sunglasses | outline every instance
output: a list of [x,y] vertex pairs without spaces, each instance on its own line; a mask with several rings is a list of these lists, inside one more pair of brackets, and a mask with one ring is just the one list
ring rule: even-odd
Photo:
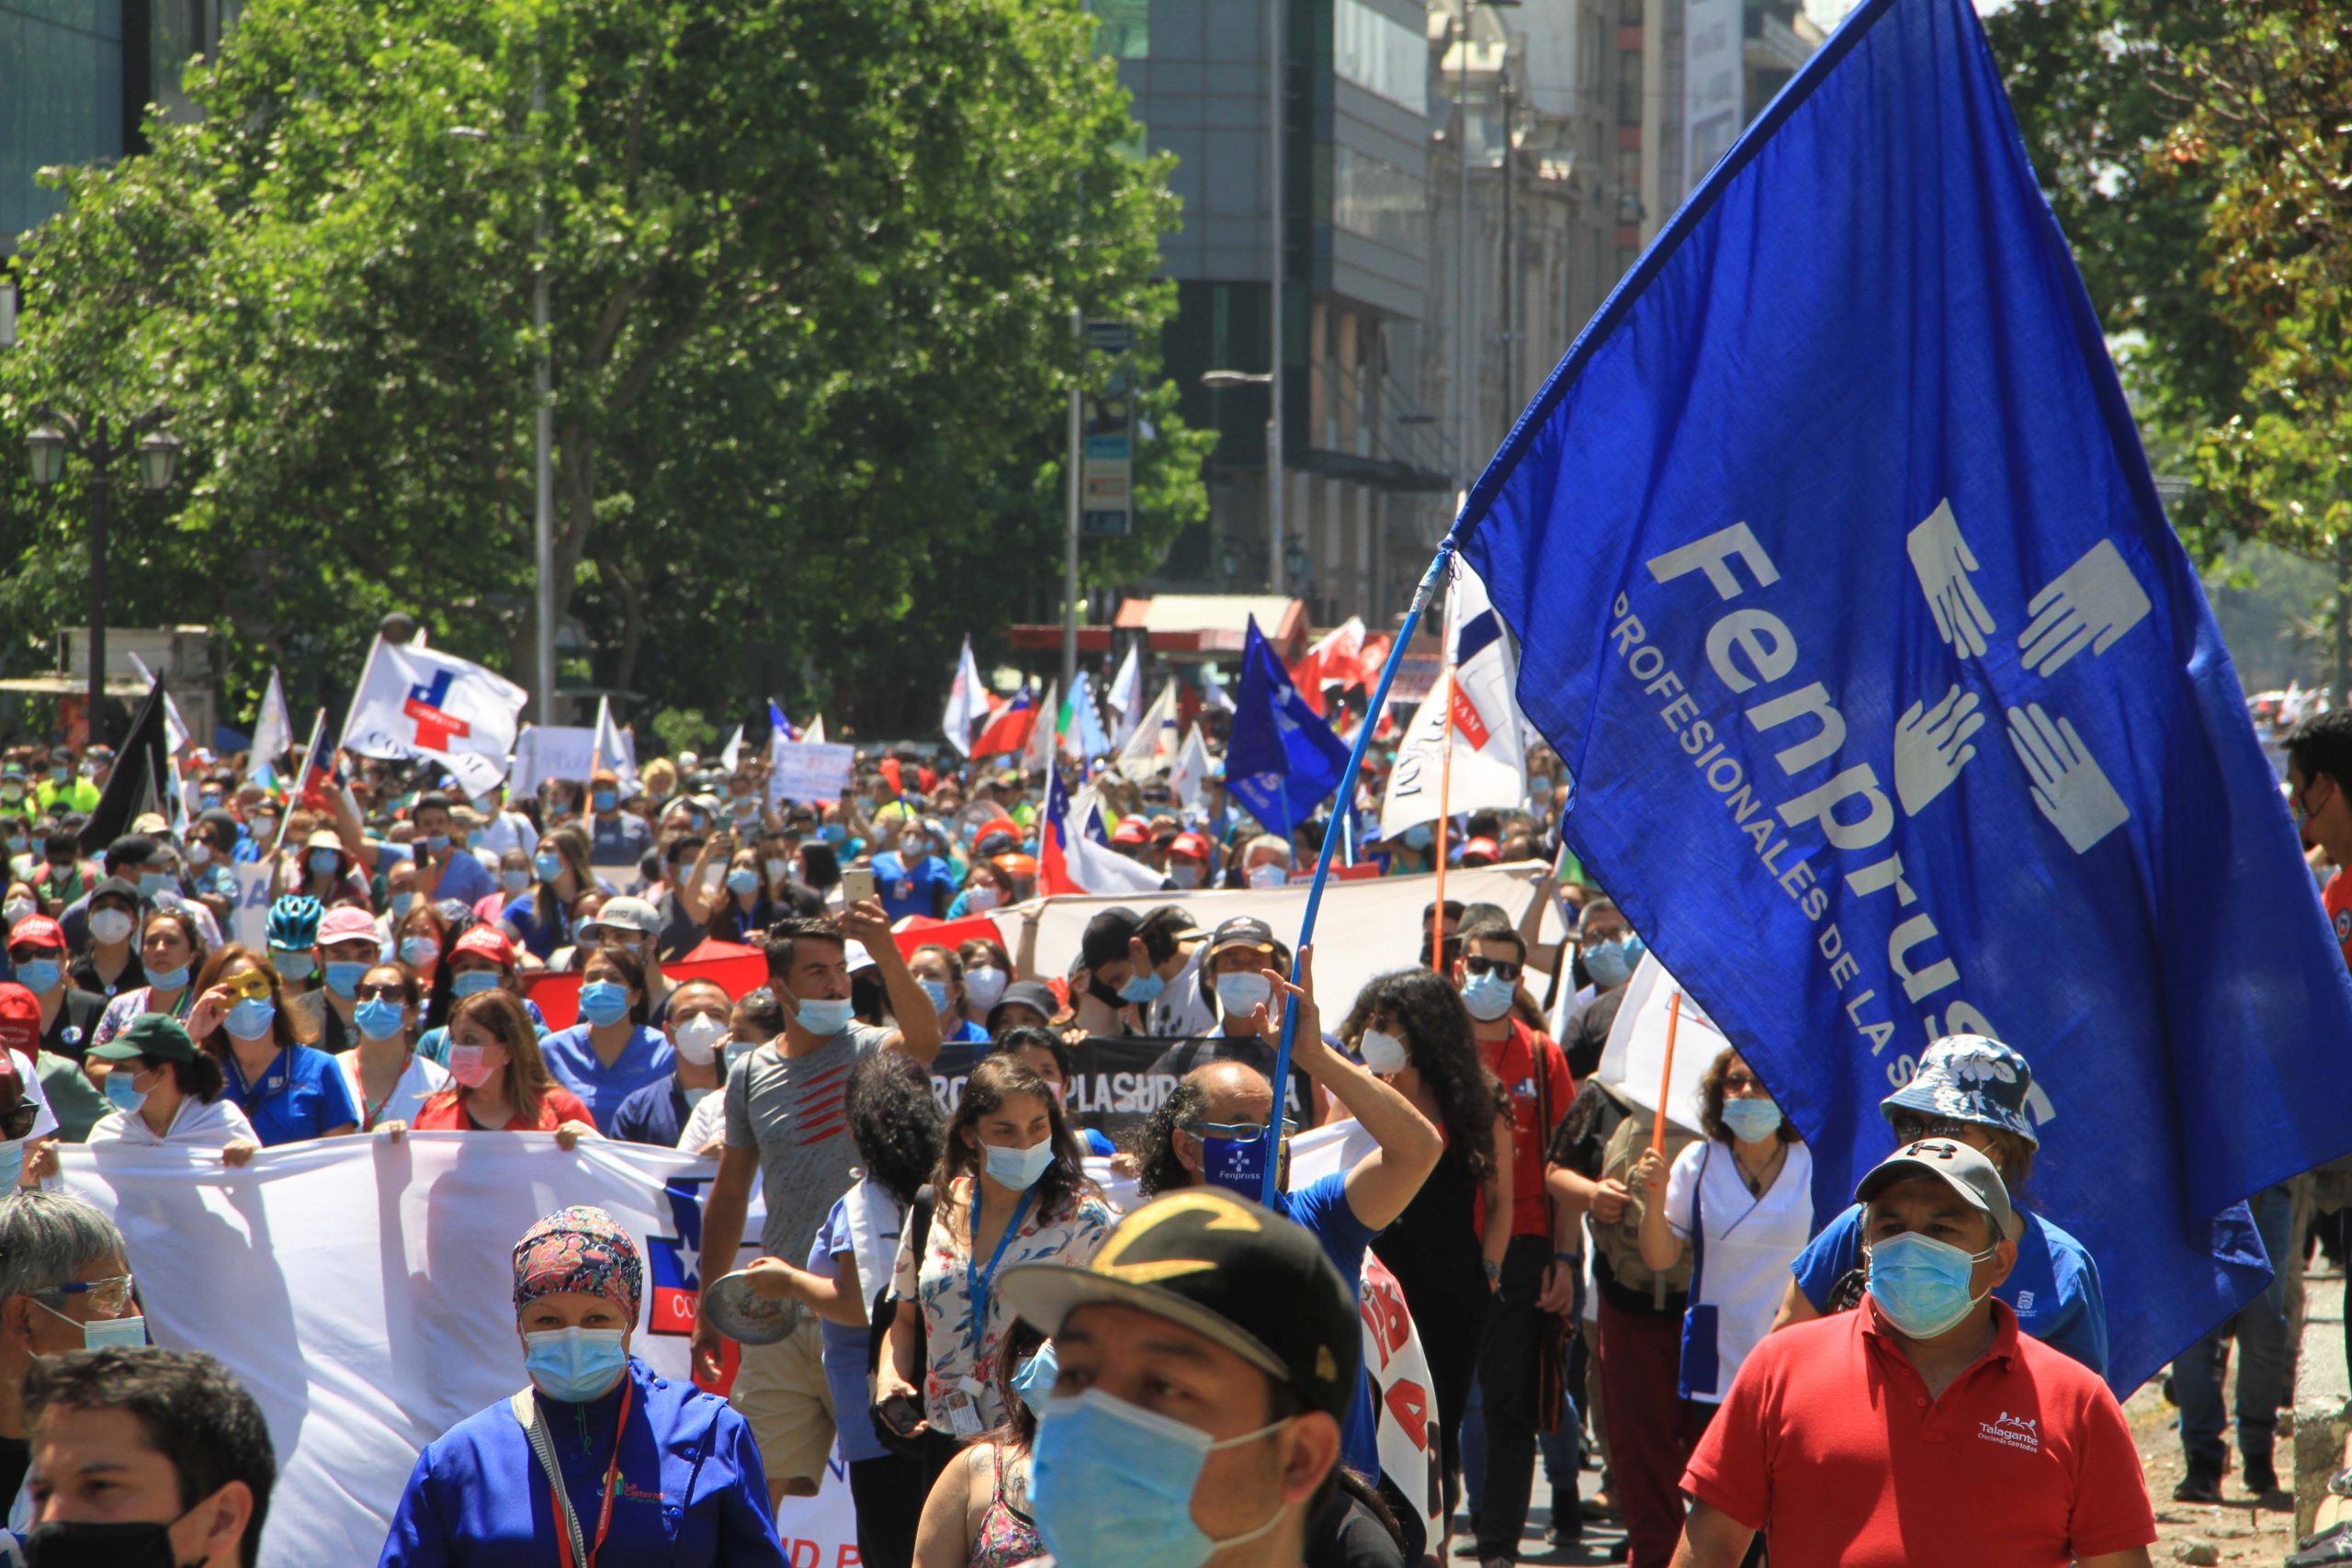
[[398,983],[386,982],[373,985],[362,983],[354,987],[354,1000],[384,999],[405,1004],[408,1000],[404,988]]
[[1491,972],[1503,980],[1515,981],[1521,977],[1523,966],[1520,961],[1492,960],[1476,955],[1470,955],[1461,959],[1466,973],[1473,976],[1482,976]]
[[1762,1088],[1760,1080],[1747,1073],[1734,1073],[1726,1076],[1723,1081],[1726,1092],[1743,1092]]

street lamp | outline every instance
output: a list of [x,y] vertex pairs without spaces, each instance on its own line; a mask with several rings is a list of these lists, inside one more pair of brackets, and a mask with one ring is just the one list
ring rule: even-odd
[[94,472],[84,489],[89,503],[90,626],[88,638],[87,730],[90,741],[103,740],[107,571],[112,502],[112,469],[119,460],[136,454],[141,488],[153,493],[170,488],[182,443],[154,429],[167,412],[160,404],[122,425],[120,435],[109,438],[107,416],[97,416],[86,436],[76,420],[46,409],[35,411],[41,421],[26,437],[34,483],[47,491],[62,479],[69,455],[80,457]]
[[1270,392],[1270,414],[1267,425],[1268,512],[1268,545],[1267,570],[1270,591],[1278,593],[1284,592],[1283,510],[1278,367],[1262,374],[1227,369],[1211,369],[1201,374],[1200,385],[1214,391],[1250,386],[1266,386]]

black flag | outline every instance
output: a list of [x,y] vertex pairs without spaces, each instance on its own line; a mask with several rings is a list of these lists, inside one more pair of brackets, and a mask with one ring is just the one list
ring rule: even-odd
[[160,810],[170,791],[164,683],[158,677],[137,710],[98,804],[80,832],[80,847],[85,856],[99,856],[109,843],[130,832],[131,823],[143,813]]

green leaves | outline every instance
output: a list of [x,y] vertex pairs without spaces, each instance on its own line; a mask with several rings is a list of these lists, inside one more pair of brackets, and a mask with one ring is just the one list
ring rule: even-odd
[[[379,614],[405,608],[450,647],[522,670],[531,598],[533,283],[544,265],[550,293],[560,606],[590,637],[597,682],[718,710],[822,678],[827,709],[887,728],[911,699],[901,675],[949,660],[962,634],[1053,611],[1036,597],[1058,575],[1060,505],[1034,481],[1057,462],[1071,308],[1133,320],[1148,345],[1174,302],[1155,275],[1159,235],[1178,220],[1162,166],[1123,154],[1136,130],[1075,0],[759,0],[725,8],[692,0],[255,0],[191,89],[209,113],[191,126],[156,125],[149,154],[65,177],[70,204],[29,245],[25,348],[0,359],[0,423],[20,432],[32,402],[130,412],[167,395],[187,453],[169,515],[134,523],[141,568],[119,585],[120,619],[209,616],[231,638],[231,709],[271,660],[309,681],[348,680]],[[1159,396],[1140,475],[1146,525],[1089,570],[1138,572],[1205,506],[1196,436]],[[0,596],[29,627],[80,618],[75,581],[33,568],[62,533],[28,487],[0,489]]]

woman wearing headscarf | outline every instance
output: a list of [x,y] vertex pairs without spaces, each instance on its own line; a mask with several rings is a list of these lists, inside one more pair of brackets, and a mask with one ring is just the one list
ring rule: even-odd
[[721,1399],[656,1374],[629,1352],[641,1311],[644,1268],[630,1236],[602,1209],[572,1206],[548,1216],[528,1230],[514,1248],[513,1300],[528,1385],[459,1423],[424,1450],[392,1517],[379,1568],[508,1568],[657,1562],[681,1568],[781,1567],[786,1562],[776,1535],[760,1458],[747,1423]]

